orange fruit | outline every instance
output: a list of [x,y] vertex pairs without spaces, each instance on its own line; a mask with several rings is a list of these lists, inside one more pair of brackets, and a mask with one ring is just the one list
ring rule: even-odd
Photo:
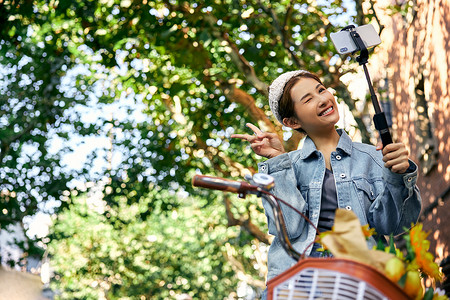
[[386,264],[385,267],[385,273],[388,278],[393,281],[397,283],[400,278],[405,274],[405,268],[404,264],[399,258],[395,257],[389,259]]
[[404,288],[403,288],[407,295],[413,299],[415,299],[423,295],[421,295],[423,290],[422,287],[421,282],[420,275],[418,271],[408,271],[406,275],[406,279]]

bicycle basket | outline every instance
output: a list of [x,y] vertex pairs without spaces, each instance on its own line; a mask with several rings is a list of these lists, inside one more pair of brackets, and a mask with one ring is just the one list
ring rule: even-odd
[[393,299],[398,300],[409,299],[400,287],[387,278],[377,270],[367,265],[351,260],[331,258],[307,258],[300,261],[295,265],[283,273],[268,282],[268,299],[279,300],[310,299],[333,299],[337,300],[354,299],[361,300],[365,299],[370,300],[384,300]]

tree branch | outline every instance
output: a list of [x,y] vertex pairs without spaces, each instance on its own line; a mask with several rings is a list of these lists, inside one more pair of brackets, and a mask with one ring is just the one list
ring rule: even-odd
[[259,0],[258,3],[261,8],[267,15],[271,17],[273,21],[272,24],[277,34],[276,39],[281,36],[281,41],[283,46],[288,53],[289,57],[295,64],[299,68],[304,68],[305,66],[303,62],[299,60],[299,59],[295,52],[290,49],[291,46],[295,46],[290,39],[287,28],[288,20],[292,14],[292,0],[290,2],[286,15],[283,26],[281,26],[278,17],[272,8],[267,7]]
[[224,204],[226,209],[226,213],[229,227],[236,226],[240,226],[244,228],[249,233],[260,241],[268,245],[270,245],[269,236],[260,230],[259,227],[252,223],[250,216],[246,218],[242,216],[238,219],[234,216],[232,210],[231,212],[232,205],[231,201],[227,195],[224,195]]
[[230,49],[229,54],[233,62],[237,67],[244,75],[247,80],[261,93],[267,97],[268,97],[268,85],[264,82],[259,79],[256,74],[253,67],[250,64],[245,58],[244,56],[239,53],[239,50],[235,43],[231,41],[227,32],[222,32],[218,30],[217,23],[217,19],[210,14],[205,14],[204,18],[210,26],[211,32],[214,37],[228,45]]
[[238,88],[233,85],[228,85],[223,84],[222,86],[225,96],[235,103],[238,103],[244,107],[254,121],[259,121],[258,124],[263,127],[262,129],[266,131],[275,132],[279,131],[269,119],[261,108],[257,107],[255,103],[255,99],[250,95],[241,89]]
[[379,30],[378,35],[381,35],[382,32],[385,27],[386,26],[382,25],[380,20],[377,15],[374,5],[374,1],[370,1],[372,12],[373,10],[373,15],[379,27]]
[[362,6],[364,0],[355,0],[355,4],[356,14],[355,20],[357,25],[360,26],[365,24],[365,17],[363,8],[363,4]]

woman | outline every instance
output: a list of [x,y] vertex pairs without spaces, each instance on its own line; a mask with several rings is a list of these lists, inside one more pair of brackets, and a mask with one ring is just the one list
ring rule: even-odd
[[[301,149],[286,153],[276,133],[263,133],[253,124],[246,124],[254,131],[255,135],[235,134],[231,136],[248,141],[255,153],[270,159],[258,165],[260,172],[272,175],[275,180],[274,194],[284,200],[309,217],[312,222],[322,231],[330,230],[334,220],[334,212],[338,207],[352,210],[358,217],[363,225],[368,224],[375,229],[378,235],[397,235],[417,221],[421,208],[421,200],[418,189],[415,185],[417,178],[417,165],[408,158],[408,151],[403,143],[395,143],[382,147],[353,142],[343,130],[334,128],[339,119],[338,108],[334,97],[324,86],[319,78],[310,72],[301,70],[283,73],[269,86],[269,103],[273,114],[283,125],[305,133],[307,136]],[[289,207],[281,205],[289,237],[294,248],[301,253],[315,240],[316,232],[313,227]],[[268,220],[269,232],[275,236],[268,253],[268,281],[296,263],[283,249],[277,236],[270,205],[263,203]],[[316,246],[306,249],[306,254],[312,256],[320,256]],[[376,244],[375,239],[371,238],[368,242],[370,248]]]

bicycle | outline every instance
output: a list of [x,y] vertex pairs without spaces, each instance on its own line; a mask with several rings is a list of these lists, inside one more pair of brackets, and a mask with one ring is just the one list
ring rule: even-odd
[[[245,177],[249,182],[232,180],[216,177],[201,175],[195,175],[192,181],[193,186],[236,193],[242,198],[249,194],[253,194],[266,200],[271,205],[275,219],[275,224],[279,239],[284,249],[297,263],[289,269],[267,282],[268,300],[324,299],[342,300],[346,299],[365,300],[385,300],[389,299],[404,300],[410,299],[403,290],[378,270],[368,265],[347,259],[329,257],[325,258],[315,258],[305,257],[304,253],[297,252],[292,246],[288,237],[284,220],[279,202],[288,204],[274,195],[269,191],[275,184],[273,178],[266,174],[257,173],[250,177]],[[306,221],[312,224],[310,220],[303,214],[297,211]]]

